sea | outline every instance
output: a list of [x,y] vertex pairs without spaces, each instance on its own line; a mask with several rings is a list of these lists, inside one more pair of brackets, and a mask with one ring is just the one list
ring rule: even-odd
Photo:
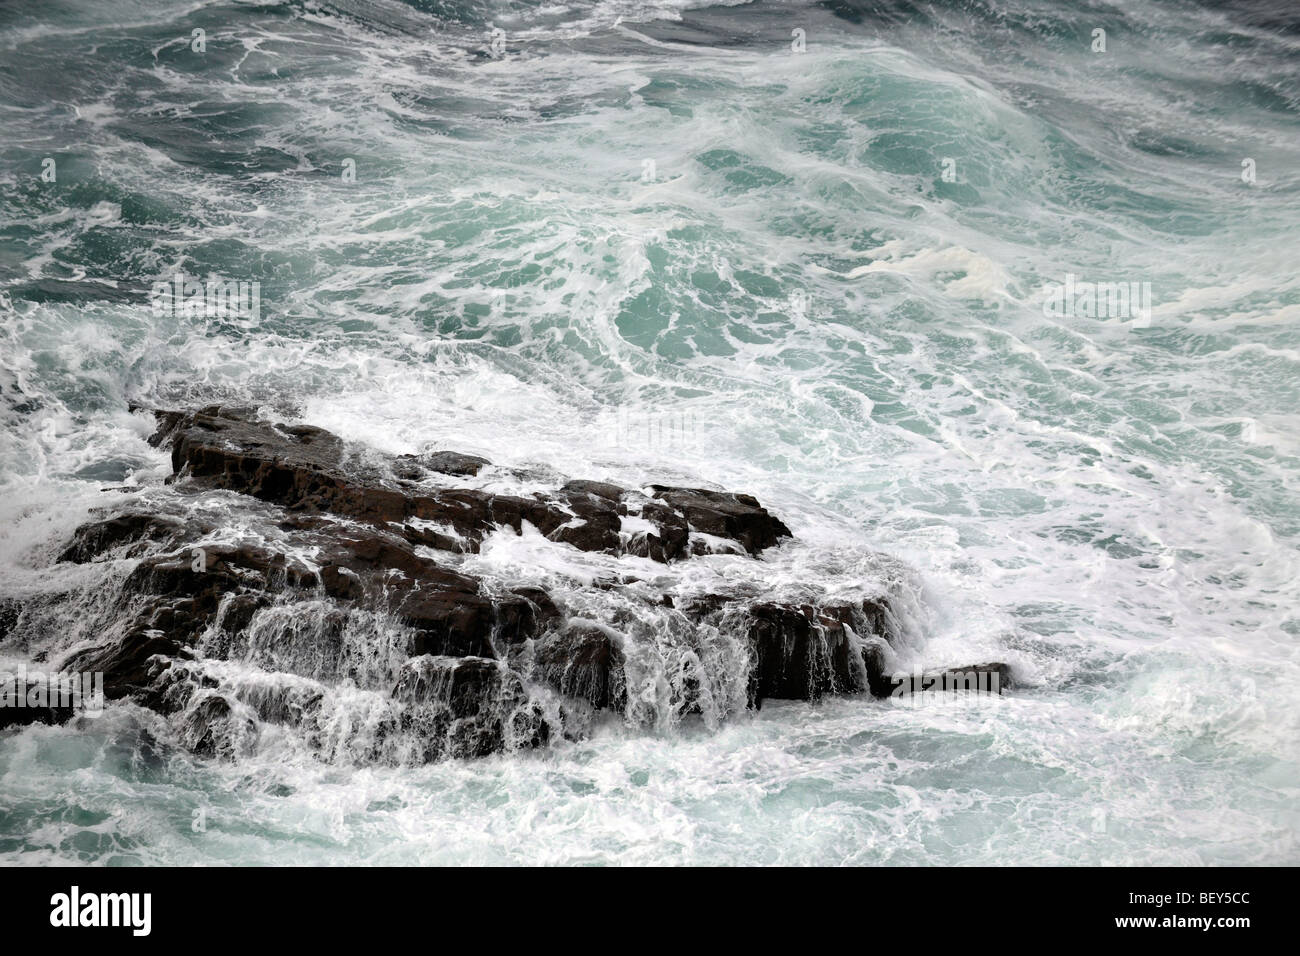
[[[729,489],[757,496],[795,535],[757,560],[716,556],[670,571],[738,576],[772,595],[891,586],[908,624],[897,662],[911,670],[1003,660],[1017,677],[1007,693],[909,702],[850,695],[651,719],[609,713],[577,739],[475,759],[402,767],[322,754],[275,727],[237,760],[196,757],[166,719],[125,700],[97,716],[0,732],[0,861],[8,864],[1191,865],[1300,864],[1300,12],[1286,0],[751,0],[2,0],[0,37],[0,601],[65,609],[0,641],[0,671],[48,666],[89,634],[86,602],[107,601],[132,559],[78,565],[55,560],[77,526],[113,508],[174,497],[168,450],[150,446],[151,409],[237,403],[395,455],[442,447],[571,477]],[[473,573],[574,589],[626,561],[503,533],[461,564]],[[242,283],[254,293],[235,311],[168,309],[163,291],[177,281]],[[745,679],[734,656],[705,661],[721,687]]]

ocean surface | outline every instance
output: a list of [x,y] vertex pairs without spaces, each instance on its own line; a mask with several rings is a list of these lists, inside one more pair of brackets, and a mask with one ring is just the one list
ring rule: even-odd
[[[1290,3],[842,0],[714,4],[689,0],[332,0],[4,0],[0,27],[0,600],[101,593],[121,567],[55,563],[71,532],[97,509],[168,494],[169,454],[149,446],[150,408],[240,402],[400,454],[437,446],[624,484],[704,484],[752,493],[795,533],[752,573],[774,591],[809,581],[833,591],[888,577],[908,594],[912,667],[1007,660],[1023,685],[1009,694],[923,705],[851,697],[649,724],[610,717],[579,742],[414,768],[325,761],[282,732],[233,763],[193,757],[159,715],[113,703],[100,718],[0,733],[0,860],[7,863],[186,864],[1298,864],[1300,855],[1300,18]],[[159,314],[149,288],[179,272],[260,283],[260,313],[253,322]],[[501,538],[468,561],[475,572],[559,582],[584,571],[528,538]],[[37,665],[88,639],[74,601],[61,624],[0,643],[0,666]],[[1050,308],[1050,290],[1069,282],[1149,283],[1149,309]]]

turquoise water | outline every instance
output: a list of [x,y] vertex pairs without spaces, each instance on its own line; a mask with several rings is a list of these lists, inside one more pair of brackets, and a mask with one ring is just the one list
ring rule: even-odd
[[[804,581],[848,588],[874,576],[906,582],[915,639],[903,662],[925,666],[1007,659],[1027,685],[1013,695],[920,708],[863,699],[777,704],[732,720],[645,727],[613,719],[552,750],[408,769],[319,762],[294,739],[268,731],[249,758],[225,765],[187,755],[164,719],[124,704],[84,724],[0,735],[0,852],[8,862],[1051,863],[1298,863],[1300,559],[1300,300],[1294,238],[1300,208],[1300,35],[1279,5],[992,3],[657,3],[67,2],[0,10],[0,391],[3,395],[0,598],[102,593],[121,568],[55,566],[52,556],[91,509],[132,497],[166,496],[167,455],[146,445],[151,422],[126,407],[237,400],[399,453],[441,446],[595,479],[711,482],[757,495],[797,536],[755,574],[776,592]],[[177,271],[261,282],[262,316],[253,325],[155,315],[147,289]],[[1047,315],[1045,291],[1067,279],[1151,283],[1149,316]],[[473,571],[554,580],[566,559],[521,539],[486,549]],[[5,663],[51,657],[89,637],[72,614],[63,624],[0,645]]]

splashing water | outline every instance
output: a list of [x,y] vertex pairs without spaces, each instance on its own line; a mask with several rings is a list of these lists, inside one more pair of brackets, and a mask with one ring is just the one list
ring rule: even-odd
[[[1012,695],[912,707],[858,696],[743,710],[743,648],[722,632],[702,650],[675,641],[669,616],[633,618],[629,718],[595,717],[580,740],[415,768],[363,760],[391,703],[363,686],[337,688],[307,734],[269,722],[237,760],[196,758],[167,720],[126,703],[97,719],[0,735],[0,853],[11,862],[182,863],[1298,863],[1300,522],[1300,295],[1290,240],[1300,211],[1298,34],[1284,6],[1196,4],[932,3],[455,2],[82,2],[0,10],[0,178],[1,600],[37,601],[44,616],[37,636],[0,644],[0,666],[51,659],[86,638],[131,562],[67,565],[53,559],[91,510],[134,499],[167,505],[168,456],[146,443],[152,422],[127,406],[249,403],[395,454],[450,447],[509,466],[626,483],[709,483],[754,494],[796,537],[757,565],[719,555],[675,575],[726,574],[770,595],[894,588],[906,621],[905,665],[1008,660],[1027,685]],[[314,620],[270,607],[220,669],[249,712],[313,700],[314,684],[263,686],[258,661],[287,659],[299,675],[341,666],[391,679],[393,621],[351,619],[338,635],[338,659],[320,659]],[[637,559],[560,554],[535,537],[498,535],[460,567],[491,582],[573,589]],[[255,322],[158,314],[147,293],[176,272],[260,283],[261,311]],[[1151,283],[1149,315],[1044,307],[1065,281]],[[675,713],[664,681],[690,664],[711,681],[701,714]],[[437,674],[418,686],[437,704]]]

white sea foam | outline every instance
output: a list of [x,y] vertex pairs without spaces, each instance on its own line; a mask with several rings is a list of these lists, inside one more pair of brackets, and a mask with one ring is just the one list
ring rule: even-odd
[[[352,759],[386,706],[374,691],[344,685],[328,701],[323,764],[295,732],[264,723],[257,744],[234,765],[196,760],[176,750],[176,725],[124,703],[90,726],[32,727],[0,740],[0,772],[23,862],[762,862],[1296,863],[1298,607],[1295,279],[1286,253],[1297,207],[1280,146],[1294,129],[1265,110],[1217,102],[1193,112],[1179,85],[1224,72],[1223,51],[1185,45],[1186,61],[1117,49],[1115,67],[1024,40],[1016,57],[964,42],[959,31],[874,37],[819,19],[806,57],[791,56],[786,23],[768,47],[604,40],[618,16],[642,37],[690,4],[571,5],[553,21],[505,20],[510,55],[486,63],[477,22],[442,31],[409,7],[383,28],[332,6],[275,22],[218,77],[175,68],[161,46],[144,102],[84,101],[76,136],[122,193],[3,219],[35,230],[18,270],[27,282],[86,252],[86,234],[127,243],[147,196],[168,224],[139,254],[151,276],[184,266],[207,244],[230,243],[236,262],[269,262],[262,330],[156,324],[145,304],[91,294],[97,276],[74,262],[64,279],[87,282],[85,298],[2,303],[0,596],[96,595],[130,567],[56,564],[52,558],[93,508],[171,500],[168,454],[145,443],[152,422],[125,406],[237,401],[400,455],[455,448],[495,463],[465,484],[511,494],[576,478],[706,485],[754,493],[796,536],[761,560],[712,553],[674,566],[559,547],[533,531],[490,535],[478,554],[441,558],[498,586],[540,583],[595,621],[584,586],[619,573],[701,593],[724,582],[795,600],[809,583],[841,596],[894,588],[906,626],[896,662],[907,669],[1006,659],[1024,685],[1010,695],[927,709],[856,698],[722,715],[736,684],[718,681],[716,709],[686,718],[662,708],[657,677],[675,663],[672,640],[643,643],[644,721],[598,720],[584,740],[477,761],[398,770]],[[257,103],[259,143],[288,157],[285,168],[206,175],[161,135],[141,143],[130,117],[197,124],[195,102]],[[1038,290],[1064,273],[1153,282],[1152,327],[1042,316]],[[1219,143],[1261,142],[1261,189],[1247,190]],[[269,678],[248,660],[203,662],[216,678],[251,694]],[[90,642],[73,603],[51,627],[48,653]],[[270,614],[249,652],[256,660],[296,652]],[[229,518],[212,542],[267,535],[265,524]],[[56,43],[63,27],[30,25],[0,43]],[[1211,30],[1210,12],[1182,25],[1144,7],[1159,31]],[[302,77],[289,69],[310,38],[321,59]],[[712,646],[716,675],[738,666],[724,640]],[[957,156],[958,183],[943,184],[938,159]],[[341,184],[336,164],[356,157],[357,183]],[[1270,83],[1262,58],[1241,82]],[[74,793],[80,813],[49,813]],[[54,107],[30,121],[62,127]],[[1156,61],[1163,82],[1135,82]]]

